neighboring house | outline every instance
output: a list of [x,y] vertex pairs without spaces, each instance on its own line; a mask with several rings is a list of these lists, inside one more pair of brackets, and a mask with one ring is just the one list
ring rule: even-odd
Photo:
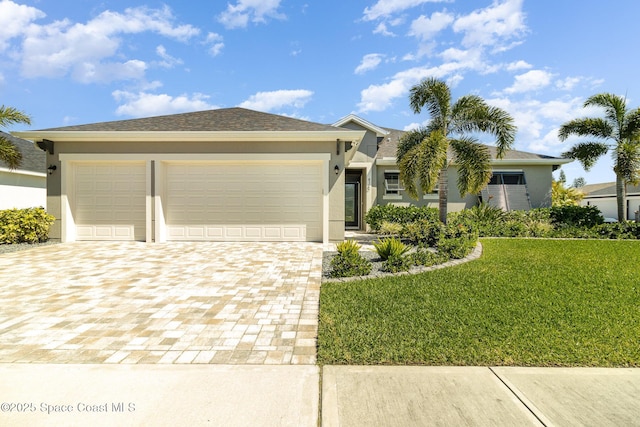
[[[48,151],[46,163],[57,166],[47,183],[49,212],[57,218],[49,237],[64,240],[141,240],[161,242],[175,240],[281,241],[342,241],[346,228],[364,229],[363,216],[372,205],[388,203],[414,203],[402,190],[395,161],[395,147],[402,132],[378,127],[356,116],[348,116],[331,126],[239,108],[229,108],[191,113],[66,127],[15,133],[21,137],[30,139]],[[551,171],[568,160],[512,151],[505,160],[494,161],[505,203],[512,194],[506,186],[513,181],[526,186],[533,207],[550,204]],[[450,204],[457,209],[476,204],[477,197],[460,198],[455,189],[456,175],[452,167]],[[427,194],[418,204],[437,203],[437,196]],[[489,200],[502,200],[498,195]]]
[[4,132],[0,132],[2,136],[11,141],[18,149],[22,155],[22,162],[20,167],[12,170],[2,161],[0,161],[0,210],[16,208],[46,207],[46,172],[45,153],[37,149],[32,142],[12,136]]
[[[616,182],[608,182],[610,183],[592,184],[584,186],[578,189],[586,194],[581,203],[584,206],[597,206],[605,218],[618,218],[616,190]],[[640,210],[640,186],[634,186],[630,184],[626,187],[627,192],[626,197],[627,215],[627,219],[634,220],[636,211]]]

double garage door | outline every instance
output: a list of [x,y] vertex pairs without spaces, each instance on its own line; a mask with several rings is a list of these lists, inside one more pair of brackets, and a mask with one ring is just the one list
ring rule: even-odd
[[270,241],[322,241],[322,171],[320,162],[221,162],[164,162],[159,166],[158,181],[152,187],[162,199],[161,209],[154,209],[149,215],[146,211],[147,171],[146,162],[77,163],[74,168],[74,200],[72,204],[78,240],[145,240],[146,222],[151,217],[164,227],[167,240]]

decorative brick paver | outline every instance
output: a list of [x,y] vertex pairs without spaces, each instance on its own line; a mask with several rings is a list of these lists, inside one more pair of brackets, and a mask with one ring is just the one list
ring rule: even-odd
[[137,242],[76,242],[41,247],[0,255],[0,362],[37,363],[150,363],[291,364],[313,364],[316,360],[317,323],[323,246],[316,243],[240,243],[214,242],[149,244]]

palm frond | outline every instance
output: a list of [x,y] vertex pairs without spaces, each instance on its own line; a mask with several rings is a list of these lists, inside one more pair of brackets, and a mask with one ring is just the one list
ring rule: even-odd
[[439,172],[446,163],[447,157],[447,140],[441,131],[436,131],[431,133],[421,141],[420,145],[415,145],[399,159],[400,178],[403,183],[406,192],[412,197],[417,199],[418,195],[418,187],[424,192],[429,192],[433,191],[438,181],[438,176]]
[[423,193],[430,193],[435,189],[438,182],[440,171],[447,165],[447,159],[448,141],[444,133],[440,131],[434,131],[426,138],[420,146],[420,152],[419,156],[420,161],[419,172],[417,177],[419,182],[420,188]]
[[450,90],[445,82],[434,78],[426,78],[410,89],[410,105],[413,111],[417,114],[421,112],[423,108],[426,108],[432,119],[437,120],[446,126],[446,121],[450,115],[451,95]]
[[578,118],[565,123],[559,128],[558,136],[561,141],[565,141],[568,137],[572,135],[592,137],[606,139],[614,137],[614,128],[605,119],[599,118]]
[[605,118],[609,121],[610,125],[614,126],[619,130],[621,129],[626,113],[626,99],[620,96],[609,93],[601,93],[592,96],[587,99],[584,104],[585,107],[596,106],[603,108],[605,111]]
[[22,159],[22,155],[21,153],[12,142],[0,135],[0,161],[5,162],[8,168],[12,170],[20,166]]
[[513,146],[517,129],[511,116],[504,110],[500,108],[490,106],[481,98],[474,95],[469,95],[460,98],[454,105],[452,109],[453,112],[451,128],[453,132],[461,134],[472,132],[483,132],[488,133],[496,137],[497,153],[498,158],[502,158],[506,152]]
[[3,105],[0,108],[0,127],[6,127],[10,125],[20,123],[29,125],[31,124],[31,120],[29,116],[13,107],[7,107]]
[[420,146],[418,145],[412,148],[404,155],[402,159],[398,159],[397,161],[399,168],[399,178],[403,185],[405,190],[409,196],[415,199],[418,199],[418,194],[416,182],[420,166]]
[[629,112],[628,112],[625,118],[625,123],[621,133],[622,133],[622,137],[631,141],[637,140],[640,144],[640,108],[638,108]]
[[428,128],[422,127],[415,129],[411,130],[403,134],[398,143],[396,154],[396,158],[398,162],[401,162],[405,155],[410,151],[416,146],[420,144],[431,132]]
[[587,171],[591,168],[596,161],[609,150],[609,146],[607,144],[600,142],[583,142],[575,145],[568,151],[562,154],[562,157],[574,159],[578,160]]
[[469,137],[450,140],[449,143],[455,154],[456,160],[458,167],[458,187],[461,197],[470,194],[477,194],[484,188],[489,181],[492,174],[490,153],[486,145],[480,144],[476,139]]
[[640,144],[631,142],[624,142],[617,145],[613,151],[612,149],[612,154],[614,165],[613,169],[617,176],[623,179],[625,183],[630,183],[637,185],[640,180]]

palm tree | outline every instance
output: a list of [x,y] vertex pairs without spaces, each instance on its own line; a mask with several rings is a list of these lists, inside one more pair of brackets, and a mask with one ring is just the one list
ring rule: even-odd
[[[458,166],[458,186],[461,196],[479,193],[488,183],[492,175],[491,164],[491,156],[487,146],[482,144],[471,134],[481,132],[488,133],[496,137],[497,157],[501,159],[514,143],[516,130],[512,117],[505,111],[497,107],[489,106],[481,97],[474,95],[465,95],[452,104],[450,89],[446,83],[435,78],[427,78],[411,88],[410,95],[410,106],[417,115],[425,107],[431,117],[427,125],[404,134],[399,143],[397,151],[397,159],[400,171],[400,177],[408,194],[417,199],[418,195],[418,186],[424,194],[433,191],[438,182],[439,208],[439,217],[442,222],[446,224],[448,191],[447,170],[451,159]],[[449,150],[454,158],[449,158]]]
[[600,157],[610,151],[613,158],[613,170],[616,176],[616,189],[618,220],[623,221],[627,219],[626,196],[626,185],[630,183],[637,184],[640,180],[640,108],[629,111],[626,104],[626,98],[608,93],[601,93],[590,97],[584,102],[584,107],[602,107],[605,113],[604,117],[575,119],[567,122],[561,126],[558,134],[561,141],[566,140],[571,134],[592,139],[584,142],[579,142],[562,156],[579,160],[585,170],[589,170]]
[[[21,153],[14,144],[0,133],[0,159],[6,163],[10,169],[14,169],[21,164],[22,157]],[[18,110],[12,107],[5,107],[3,104],[0,108],[0,128],[5,128],[9,125],[18,123],[31,124],[30,117]]]

